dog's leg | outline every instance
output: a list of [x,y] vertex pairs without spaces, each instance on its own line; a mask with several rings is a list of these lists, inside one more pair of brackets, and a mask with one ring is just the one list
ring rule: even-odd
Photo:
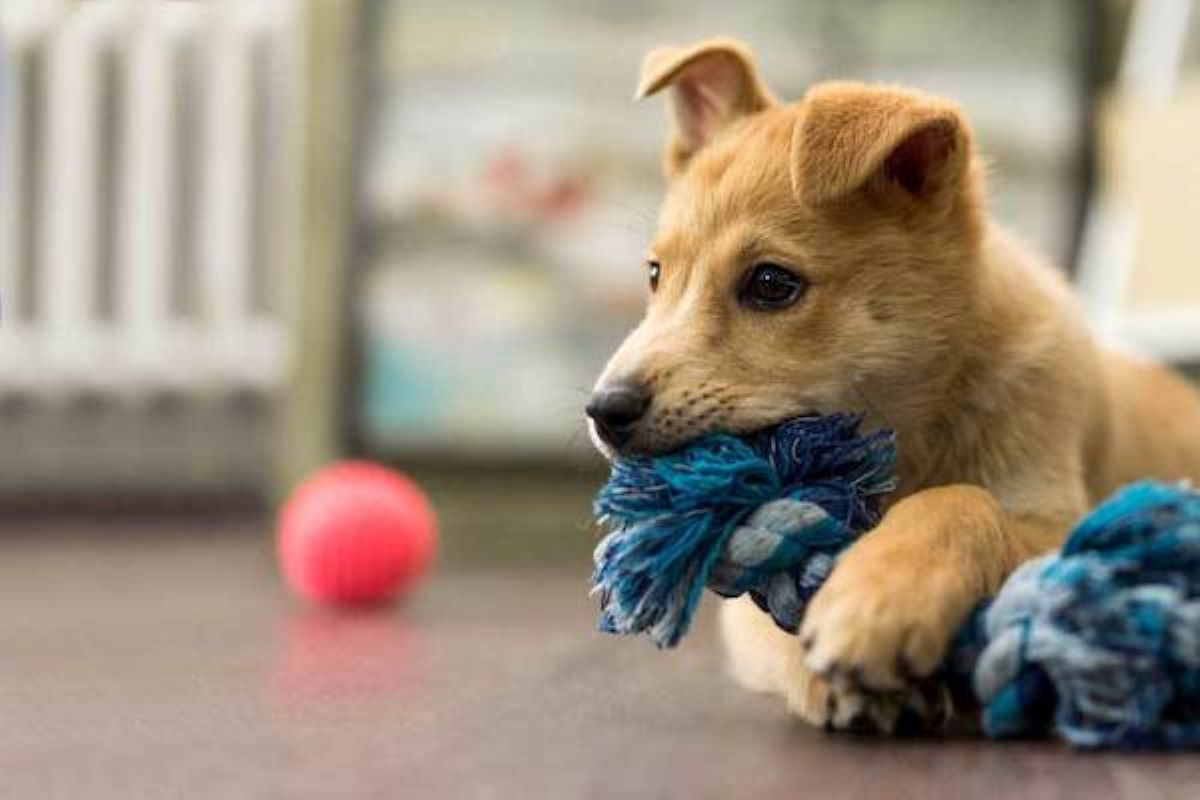
[[731,674],[742,686],[750,690],[780,695],[786,700],[789,711],[810,724],[833,729],[850,729],[893,730],[906,710],[921,717],[934,717],[945,707],[945,700],[917,692],[867,693],[850,686],[835,686],[807,668],[796,636],[784,632],[747,597],[725,602],[721,608],[721,629],[728,655]]
[[831,712],[837,709],[832,703],[829,684],[806,667],[796,637],[783,631],[746,596],[722,603],[720,619],[722,636],[726,646],[731,674],[742,686],[753,691],[776,694],[785,698],[791,711],[806,721],[818,726],[831,723]]
[[1047,521],[1008,515],[986,489],[964,484],[926,490],[909,496],[890,509],[878,527],[857,541],[843,556],[807,610],[799,638],[803,664],[841,690],[874,693],[902,693],[916,679],[933,674],[940,665],[952,635],[978,600],[994,593],[1009,573],[1025,559],[1058,546],[1071,521],[1067,516]]
[[720,629],[727,652],[730,672],[736,681],[749,690],[767,693],[786,694],[788,677],[794,662],[797,666],[800,661],[799,650],[795,645],[796,639],[782,630],[747,596],[722,602],[720,609]]

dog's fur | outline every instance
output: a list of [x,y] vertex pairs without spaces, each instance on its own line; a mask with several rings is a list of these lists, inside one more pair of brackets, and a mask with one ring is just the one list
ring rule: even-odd
[[[929,712],[912,688],[937,668],[953,631],[976,601],[992,593],[1018,563],[1058,544],[1073,521],[1117,486],[1141,477],[1200,480],[1200,397],[1186,381],[1161,368],[1102,350],[1092,341],[1063,281],[985,218],[982,168],[966,121],[954,105],[913,91],[840,82],[816,85],[797,103],[780,105],[760,81],[747,50],[736,41],[710,40],[685,49],[657,49],[644,60],[639,96],[669,90],[674,125],[664,153],[668,192],[650,253],[662,271],[644,320],[613,356],[597,386],[631,377],[652,389],[653,401],[623,452],[661,452],[714,429],[743,432],[802,413],[863,410],[872,425],[892,427],[899,436],[899,488],[881,524],[847,551],[808,609],[799,638],[786,635],[746,600],[725,604],[722,625],[736,676],[749,687],[780,693],[800,717],[822,725],[892,727],[904,703]],[[811,282],[805,297],[788,309],[766,312],[740,307],[736,287],[758,261],[787,265]]]

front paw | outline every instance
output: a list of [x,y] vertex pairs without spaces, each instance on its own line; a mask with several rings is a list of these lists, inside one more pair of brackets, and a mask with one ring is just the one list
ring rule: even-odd
[[928,731],[942,727],[953,713],[949,694],[941,684],[929,681],[894,692],[870,692],[845,683],[833,683],[801,667],[794,676],[787,693],[788,708],[794,714],[809,723],[833,731],[894,734]]
[[898,692],[938,670],[953,632],[969,608],[970,599],[960,582],[936,569],[904,568],[904,557],[879,558],[869,551],[858,553],[853,549],[847,553],[808,607],[800,633],[804,665],[833,684],[871,692]]

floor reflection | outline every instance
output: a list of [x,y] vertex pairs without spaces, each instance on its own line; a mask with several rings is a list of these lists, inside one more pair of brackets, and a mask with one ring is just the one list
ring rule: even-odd
[[316,608],[299,609],[282,621],[268,690],[272,701],[285,710],[303,710],[330,704],[339,706],[379,700],[416,691],[422,681],[425,656],[422,632],[405,619],[403,611],[392,607],[345,611]]

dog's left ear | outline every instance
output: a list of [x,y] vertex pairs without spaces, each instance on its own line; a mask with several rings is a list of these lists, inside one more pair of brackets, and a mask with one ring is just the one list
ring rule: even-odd
[[801,199],[814,206],[841,199],[861,191],[878,191],[892,197],[931,202],[960,186],[967,168],[969,153],[969,135],[964,118],[952,104],[917,93],[850,83],[828,83],[815,86],[803,100],[793,140],[792,183]]
[[682,170],[690,158],[732,121],[775,104],[775,100],[760,80],[749,50],[736,40],[718,38],[706,40],[685,48],[665,47],[651,51],[644,58],[636,96],[639,100],[669,87],[674,130],[667,144],[666,167],[667,175],[674,175]]

